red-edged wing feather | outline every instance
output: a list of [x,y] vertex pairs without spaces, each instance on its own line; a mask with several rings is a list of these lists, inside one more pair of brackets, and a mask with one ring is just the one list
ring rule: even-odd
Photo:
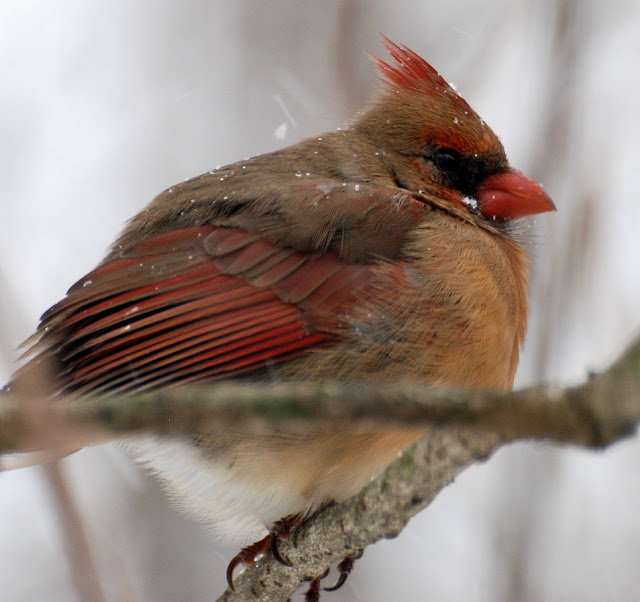
[[340,317],[369,282],[371,266],[345,263],[335,254],[312,255],[280,248],[260,237],[240,229],[220,227],[203,227],[172,232],[148,239],[121,257],[104,263],[72,287],[64,299],[45,313],[28,355],[37,354],[33,360],[54,359],[58,390],[117,392],[215,379],[257,370],[304,354],[337,341]]

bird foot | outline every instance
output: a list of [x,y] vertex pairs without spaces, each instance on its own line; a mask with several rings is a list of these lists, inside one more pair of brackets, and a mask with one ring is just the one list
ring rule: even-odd
[[[244,548],[232,559],[227,568],[226,577],[229,588],[234,592],[233,574],[237,566],[241,564],[247,567],[252,565],[258,557],[270,550],[277,561],[285,566],[291,567],[292,563],[281,555],[278,546],[279,541],[288,538],[293,528],[301,523],[301,518],[297,516],[289,516],[274,523],[267,536],[251,545]],[[328,591],[335,591],[343,586],[353,569],[355,561],[363,556],[363,550],[358,550],[354,555],[346,557],[337,565],[339,576],[337,582],[331,587],[321,588],[321,581],[327,576],[329,569],[319,576],[310,581],[309,589],[305,593],[305,602],[319,602],[321,590]]]
[[282,564],[291,568],[292,564],[280,554],[278,547],[278,542],[282,540],[286,539],[290,536],[291,530],[302,522],[299,515],[296,515],[283,518],[276,522],[271,528],[269,536],[269,547],[275,559]]
[[[359,550],[352,556],[346,557],[338,564],[337,568],[340,574],[338,580],[334,586],[330,587],[325,587],[323,591],[335,591],[343,586],[352,570],[356,560],[362,557],[364,550]],[[330,569],[327,569],[324,573],[310,582],[309,588],[305,593],[305,602],[317,602],[320,600],[321,582],[327,575]]]
[[270,535],[267,535],[266,537],[244,548],[237,554],[233,557],[228,566],[226,572],[226,577],[229,588],[233,591],[235,591],[233,580],[233,574],[237,566],[241,564],[246,567],[250,566],[255,562],[256,558],[263,554],[269,549],[270,543]]
[[277,521],[272,527],[266,537],[242,549],[230,562],[227,568],[226,577],[229,588],[234,592],[233,575],[236,568],[241,564],[247,567],[252,565],[258,557],[270,550],[277,561],[286,566],[290,567],[293,565],[279,553],[278,542],[289,537],[292,528],[298,525],[301,521],[300,516],[290,516]]
[[305,598],[305,602],[317,602],[320,600],[321,582],[329,573],[329,567],[323,574],[315,578],[310,581],[309,589],[304,593]]
[[339,572],[339,576],[338,580],[334,586],[324,588],[325,591],[335,591],[342,587],[353,569],[355,561],[359,559],[363,556],[363,550],[361,549],[356,552],[353,556],[346,557],[338,564],[337,568]]

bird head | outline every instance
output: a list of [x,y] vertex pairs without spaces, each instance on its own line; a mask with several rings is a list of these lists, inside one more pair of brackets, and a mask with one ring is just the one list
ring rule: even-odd
[[383,43],[393,59],[392,65],[374,58],[384,81],[381,91],[367,111],[357,118],[352,128],[365,134],[383,158],[384,164],[396,186],[412,192],[417,197],[475,220],[508,221],[553,210],[555,206],[541,186],[509,165],[503,146],[494,132],[436,70],[413,51],[383,38]]

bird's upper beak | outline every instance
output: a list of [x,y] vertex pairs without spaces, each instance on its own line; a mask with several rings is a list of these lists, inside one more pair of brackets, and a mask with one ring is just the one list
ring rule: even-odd
[[480,213],[487,218],[496,218],[510,220],[556,210],[555,205],[541,186],[514,168],[507,171],[489,176],[478,189],[476,196]]

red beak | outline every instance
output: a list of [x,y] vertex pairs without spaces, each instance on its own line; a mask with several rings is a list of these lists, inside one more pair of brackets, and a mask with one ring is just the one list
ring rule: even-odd
[[555,210],[555,205],[541,186],[517,170],[509,169],[509,171],[493,175],[487,178],[480,187],[476,195],[480,212],[484,217],[511,220]]

